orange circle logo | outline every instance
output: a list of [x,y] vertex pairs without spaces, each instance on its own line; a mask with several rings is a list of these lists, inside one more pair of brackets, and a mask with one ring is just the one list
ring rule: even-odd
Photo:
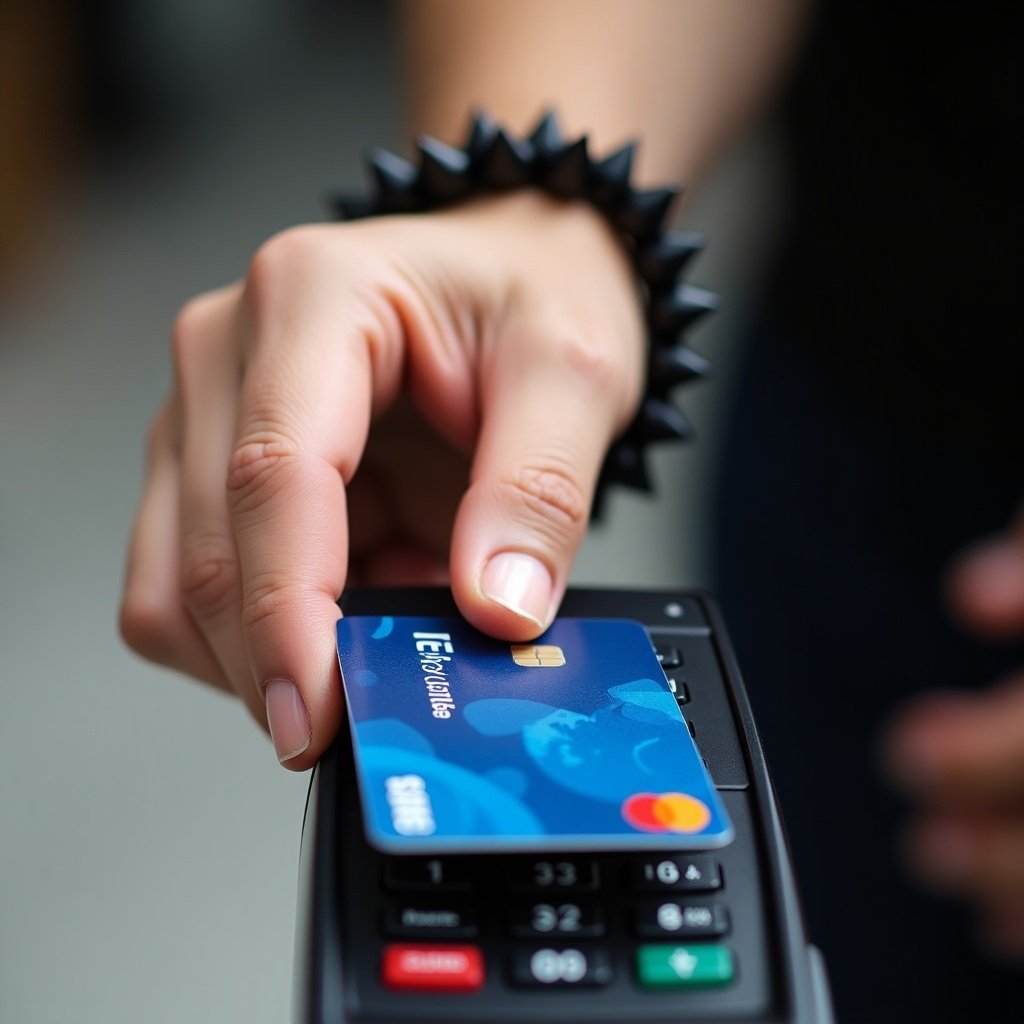
[[622,813],[625,820],[636,829],[649,832],[672,832],[684,834],[698,833],[711,822],[711,812],[705,803],[691,795],[675,792],[661,794],[641,793],[630,796],[622,803]]

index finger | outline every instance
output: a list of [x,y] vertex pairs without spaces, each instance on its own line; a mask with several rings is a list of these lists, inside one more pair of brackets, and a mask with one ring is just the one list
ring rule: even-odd
[[365,446],[375,391],[378,397],[397,383],[400,358],[395,352],[381,356],[382,347],[400,348],[400,335],[373,319],[361,298],[337,279],[339,267],[334,261],[330,286],[324,288],[322,255],[301,250],[270,255],[250,278],[251,325],[245,375],[240,396],[237,441],[228,467],[228,500],[241,568],[243,633],[255,684],[263,694],[278,760],[297,771],[312,766],[335,734],[342,708],[333,632],[339,613],[336,603],[345,582],[348,553],[345,490]]

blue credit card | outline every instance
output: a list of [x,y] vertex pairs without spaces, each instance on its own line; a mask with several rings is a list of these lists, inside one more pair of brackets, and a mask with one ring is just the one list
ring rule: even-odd
[[338,622],[337,636],[367,840],[383,852],[406,854],[565,850],[698,849],[722,846],[733,838],[732,826],[699,755],[644,628],[637,621],[559,618],[535,643],[514,645],[483,636],[459,618],[348,616]]

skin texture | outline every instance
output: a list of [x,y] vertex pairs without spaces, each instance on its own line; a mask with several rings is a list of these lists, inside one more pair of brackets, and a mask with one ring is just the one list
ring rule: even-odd
[[[347,583],[408,583],[449,579],[461,611],[476,627],[511,641],[536,637],[554,614],[586,525],[597,471],[609,443],[637,408],[644,341],[635,286],[619,245],[594,210],[522,192],[426,216],[289,230],[260,247],[242,281],[188,302],[173,331],[174,385],[149,432],[147,481],[133,531],[120,622],[126,642],[144,656],[238,695],[273,738],[279,759],[294,771],[312,767],[339,727],[341,700],[333,638],[337,598]],[[642,138],[637,181],[697,179],[729,138],[764,104],[799,40],[804,3],[794,0],[519,0],[515,3],[433,0],[404,8],[412,128],[461,138],[468,111],[477,104],[518,132],[554,101],[568,133],[589,132],[599,154],[633,137]],[[909,708],[889,731],[887,770],[921,807],[906,848],[917,873],[977,901],[991,944],[1024,954],[1024,681],[1019,679],[978,697],[939,696]],[[1024,526],[964,558],[951,577],[951,606],[968,626],[997,635],[1024,632]]]
[[[121,621],[125,640],[141,654],[239,695],[273,737],[278,758],[296,771],[312,767],[339,727],[341,690],[332,646],[337,597],[348,582],[400,584],[448,578],[462,613],[480,629],[509,640],[531,640],[551,622],[589,516],[596,474],[612,438],[630,419],[639,400],[644,346],[637,290],[622,247],[593,208],[523,193],[422,216],[290,230],[261,246],[241,282],[190,301],[180,314],[173,335],[175,386],[150,430],[148,479],[131,542]],[[635,132],[652,140],[641,160],[641,175],[670,178],[705,165],[721,142],[760,105],[792,48],[798,3],[778,0],[751,9],[745,1],[484,4],[434,1],[405,9],[415,127],[460,135],[474,101],[517,130],[556,99],[568,133],[590,130],[600,146]],[[692,117],[680,119],[665,95],[692,95]]]
[[594,210],[526,192],[470,204],[440,215],[291,230],[269,241],[255,256],[244,282],[194,299],[181,313],[174,334],[175,389],[150,430],[148,479],[130,551],[121,627],[130,644],[146,656],[238,694],[262,724],[269,706],[276,748],[291,768],[310,768],[337,730],[341,707],[332,628],[351,561],[353,576],[371,584],[443,579],[449,566],[458,606],[481,628],[514,640],[534,637],[552,617],[586,524],[596,476],[609,442],[630,418],[640,397],[644,343],[639,302],[623,249]]
[[518,132],[528,128],[541,110],[555,102],[571,130],[588,133],[595,150],[602,153],[632,138],[643,140],[635,162],[638,182],[652,184],[682,180],[692,185],[735,134],[765,105],[800,40],[807,2],[797,0],[615,0],[517,0],[513,3],[480,3],[475,0],[434,0],[405,4],[407,61],[412,128],[446,138],[462,137],[467,109],[480,105]]

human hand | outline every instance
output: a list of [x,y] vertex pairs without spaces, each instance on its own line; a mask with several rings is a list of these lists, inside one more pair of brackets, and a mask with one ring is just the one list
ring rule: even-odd
[[258,250],[244,281],[193,300],[181,313],[174,332],[174,386],[149,432],[147,480],[131,540],[121,616],[124,639],[142,655],[240,696],[258,721],[269,727],[280,761],[296,771],[312,767],[337,730],[342,707],[333,636],[339,597],[352,569],[364,583],[435,582],[448,571],[459,610],[479,629],[511,641],[537,636],[554,616],[586,526],[597,477],[607,447],[634,414],[643,384],[644,327],[634,277],[619,242],[594,209],[527,192],[481,200],[435,214],[291,229]]
[[[917,700],[898,717],[887,740],[887,761],[893,778],[917,804],[916,817],[907,833],[906,854],[911,868],[927,882],[970,899],[979,908],[983,941],[997,953],[1024,958],[1024,671],[984,694],[935,694]],[[1006,536],[984,542],[962,556],[950,577],[950,601],[958,618],[976,631],[996,639],[1024,636],[1024,518]]]

